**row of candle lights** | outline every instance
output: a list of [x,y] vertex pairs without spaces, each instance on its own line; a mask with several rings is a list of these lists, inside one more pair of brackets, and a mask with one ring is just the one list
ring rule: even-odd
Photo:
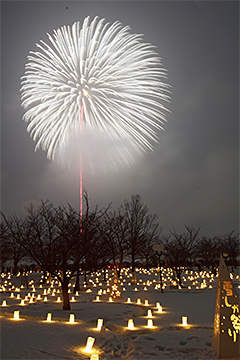
[[[191,271],[186,271],[182,278],[183,282],[191,281],[191,285],[187,286],[189,290],[193,288],[199,289],[203,289],[207,287],[212,288],[211,282],[215,281],[214,276],[206,271],[201,272]],[[99,271],[93,275],[93,274],[89,277],[89,285],[87,286],[85,283],[83,286],[88,293],[92,291],[89,286],[90,285],[94,287],[99,286],[99,287],[104,286],[99,277],[103,274]],[[143,279],[139,279],[139,280],[135,282],[135,291],[139,291],[138,286],[143,286],[145,291],[153,285],[156,290],[158,289],[160,285],[156,283],[156,279],[143,281]],[[177,282],[173,279],[174,275],[170,269],[163,269],[163,286],[166,287],[169,280],[171,286],[172,285],[177,286]],[[133,285],[132,281],[128,282],[128,279],[132,278],[132,274],[129,273],[129,269],[123,269],[120,278],[120,286],[126,285],[131,286]],[[8,278],[4,281],[4,285],[0,285],[0,291],[6,291],[6,287],[12,285],[12,290],[14,287],[9,280],[11,280],[11,275],[2,274],[1,277],[4,278]],[[154,273],[155,277],[158,275],[154,269],[150,270],[138,269],[135,271],[140,274],[147,275],[151,275]],[[49,281],[49,285],[51,282],[51,288],[57,284],[60,286],[59,282],[57,279]],[[106,278],[107,280],[106,286],[109,286],[109,282],[112,280],[111,275],[107,272]],[[33,285],[33,292],[36,291],[33,284],[30,280],[29,285]],[[69,283],[69,292],[71,292],[71,287],[73,284]],[[99,291],[103,291],[103,295],[109,289],[105,290],[100,289]],[[53,290],[52,296],[54,296],[56,290]],[[123,287],[122,291],[126,291],[126,287]],[[48,293],[50,293],[52,289],[48,289]],[[236,279],[240,279],[237,274]],[[16,288],[16,292],[17,291],[21,290]],[[96,279],[91,279],[92,276]],[[206,279],[208,279],[208,284],[206,280]],[[232,278],[234,276],[231,274]],[[23,285],[20,287],[23,288]],[[39,286],[42,287],[42,285]]]
[[[132,319],[128,319],[128,323],[127,328],[128,330],[132,330],[135,329],[134,320]],[[13,314],[13,319],[16,320],[20,320],[20,312],[19,310],[15,310]],[[96,330],[97,330],[101,331],[103,324],[103,319],[98,319]],[[75,315],[70,313],[68,323],[70,324],[74,324],[75,322]],[[186,315],[185,317],[184,315],[182,318],[182,326],[188,326],[187,319]],[[152,319],[148,319],[147,322],[147,328],[153,328],[153,321]],[[52,313],[48,313],[47,315],[46,322],[52,322]],[[152,312],[149,308],[147,317],[150,318],[152,318]]]

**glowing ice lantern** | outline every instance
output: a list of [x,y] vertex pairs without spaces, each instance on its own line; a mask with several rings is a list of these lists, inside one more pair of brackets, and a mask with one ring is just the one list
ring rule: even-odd
[[73,324],[75,321],[75,315],[74,314],[70,314],[69,319],[69,323]]
[[98,319],[97,326],[97,330],[101,330],[103,323],[103,319]]
[[153,320],[152,319],[148,319],[147,322],[147,327],[149,328],[153,328]]
[[19,311],[14,311],[14,317],[13,315],[14,320],[19,320]]
[[152,313],[151,309],[149,309],[147,315],[148,318],[152,318]]
[[7,306],[7,304],[6,300],[3,300],[2,305],[3,307]]
[[50,313],[47,314],[47,319],[46,320],[47,322],[51,322],[52,318],[52,314]]
[[133,319],[129,319],[128,322],[128,327],[127,328],[131,330],[132,330],[136,327],[134,327],[134,323]]
[[99,360],[99,358],[98,354],[92,354],[90,360]]
[[185,316],[183,316],[182,319],[182,326],[187,326],[188,325],[187,321],[187,317]]
[[88,337],[87,340],[85,351],[87,352],[91,352],[93,345],[95,341],[95,338],[91,337]]

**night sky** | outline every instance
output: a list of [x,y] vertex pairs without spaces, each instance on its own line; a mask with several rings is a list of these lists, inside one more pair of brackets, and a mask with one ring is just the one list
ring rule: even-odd
[[41,199],[48,199],[56,205],[69,204],[79,209],[79,175],[78,170],[63,168],[57,163],[48,160],[43,150],[34,151],[35,144],[26,130],[27,125],[22,119],[24,110],[21,106],[20,91],[21,77],[24,73],[29,51],[36,51],[35,45],[40,39],[47,41],[46,33],[50,33],[63,25],[72,25],[76,20],[81,22],[89,14],[92,20],[96,15],[110,23],[118,20],[124,25],[130,25],[132,33],[144,34],[143,41],[154,44],[164,66],[168,71],[168,83],[172,86],[171,103],[167,105],[171,113],[167,114],[168,121],[165,125],[165,131],[159,132],[159,143],[154,146],[154,151],[149,151],[132,166],[121,168],[117,171],[101,172],[93,175],[86,168],[83,175],[83,184],[89,195],[92,208],[97,204],[102,207],[112,202],[113,209],[133,194],[140,194],[144,203],[148,206],[150,213],[158,215],[159,223],[165,233],[172,229],[182,231],[185,224],[201,228],[201,234],[206,236],[219,235],[234,230],[239,232],[239,1],[63,1],[1,1],[1,8],[1,166],[1,210],[6,214],[25,214],[25,207],[31,203],[38,204]]

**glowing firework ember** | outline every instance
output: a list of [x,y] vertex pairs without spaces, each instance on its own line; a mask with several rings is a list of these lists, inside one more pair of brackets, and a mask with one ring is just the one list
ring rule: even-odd
[[129,34],[130,26],[123,27],[120,22],[116,22],[111,25],[103,19],[94,18],[91,23],[88,16],[80,27],[80,22],[76,22],[71,26],[65,26],[53,31],[53,35],[48,35],[51,44],[41,41],[37,46],[40,50],[36,52],[30,52],[26,66],[25,74],[22,78],[22,104],[27,110],[22,118],[28,123],[27,129],[36,144],[35,150],[41,148],[46,151],[48,158],[54,159],[57,149],[60,155],[71,142],[71,136],[75,133],[79,134],[80,125],[82,117],[84,130],[82,136],[78,135],[78,142],[83,142],[84,137],[93,130],[97,131],[97,137],[100,133],[107,134],[117,143],[117,154],[121,152],[116,139],[126,141],[142,152],[152,147],[152,143],[158,139],[157,131],[162,129],[165,118],[166,107],[161,102],[169,100],[169,86],[163,80],[166,76],[166,70],[162,68],[161,61],[151,44],[142,42],[142,36],[138,34]]

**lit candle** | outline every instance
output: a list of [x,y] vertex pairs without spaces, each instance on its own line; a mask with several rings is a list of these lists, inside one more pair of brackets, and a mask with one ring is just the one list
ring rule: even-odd
[[141,304],[141,300],[139,299],[137,299],[137,304]]
[[95,340],[96,339],[92,337],[88,337],[87,340],[85,351],[87,352],[91,352],[93,344],[94,344]]
[[109,302],[112,302],[113,301],[111,296],[110,298],[109,296]]
[[158,313],[162,313],[162,306],[159,306],[158,309]]
[[151,309],[149,309],[147,315],[147,317],[152,318],[152,313]]
[[96,296],[96,301],[100,301],[99,296]]
[[149,305],[148,300],[145,300],[145,306],[148,306]]
[[14,320],[19,320],[19,311],[14,311]]
[[128,298],[127,301],[127,303],[131,303],[131,298]]
[[187,326],[188,325],[187,322],[187,318],[188,317],[184,316],[182,318],[182,324],[183,326]]
[[61,302],[61,300],[59,296],[57,299],[57,302]]
[[101,328],[103,324],[103,319],[98,319],[97,326],[97,330],[101,330]]
[[69,319],[69,323],[71,323],[71,324],[75,322],[75,315],[74,314],[70,314]]
[[25,305],[24,300],[21,300],[21,301],[20,305],[23,306]]
[[148,328],[152,328],[153,326],[153,320],[152,319],[148,319],[147,322],[147,326]]
[[99,358],[98,354],[92,354],[90,360],[99,360]]
[[128,322],[128,327],[127,328],[131,330],[134,329],[134,323],[133,319],[129,319]]
[[51,322],[52,314],[50,313],[47,314],[47,319],[46,320],[47,322]]
[[3,300],[2,305],[3,307],[7,306],[7,304],[6,300]]

